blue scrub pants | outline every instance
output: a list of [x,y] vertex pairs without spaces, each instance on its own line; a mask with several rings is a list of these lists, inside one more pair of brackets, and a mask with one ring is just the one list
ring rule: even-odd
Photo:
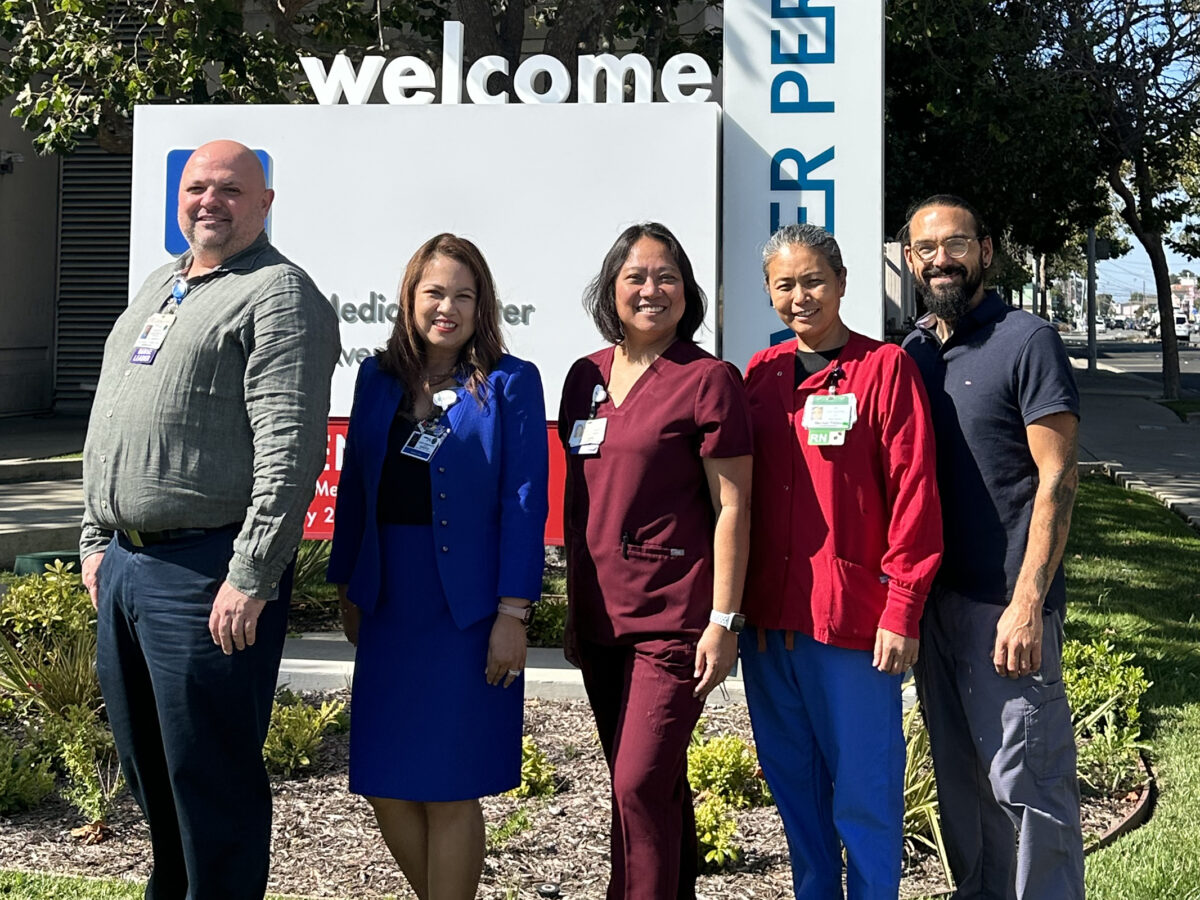
[[144,895],[150,900],[259,900],[264,896],[268,874],[271,825],[271,791],[262,756],[285,635],[292,574],[290,565],[281,581],[279,599],[267,604],[258,621],[255,645],[226,657],[212,639],[207,626],[212,602],[227,573],[236,527],[138,549],[119,534],[108,546],[99,570],[98,674],[123,773],[149,824],[154,866]]
[[776,801],[789,843],[796,900],[829,900],[843,897],[841,844],[846,847],[846,882],[849,900],[896,900],[901,876],[905,747],[902,730],[901,675],[888,676],[871,667],[872,653],[829,646],[795,632],[793,649],[787,649],[784,631],[766,630],[765,650],[759,651],[758,631],[748,628],[739,639],[745,687],[760,764]]

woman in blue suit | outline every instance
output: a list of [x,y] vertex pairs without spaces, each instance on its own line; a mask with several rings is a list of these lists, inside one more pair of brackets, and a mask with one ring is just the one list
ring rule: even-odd
[[357,647],[352,699],[349,789],[369,799],[387,845],[420,899],[474,898],[484,858],[484,826],[478,798],[519,785],[526,633],[531,604],[540,597],[547,509],[548,449],[542,386],[537,368],[504,352],[494,280],[479,250],[466,239],[443,233],[427,241],[410,260],[401,285],[396,324],[385,349],[363,362],[358,376],[340,480],[329,581],[338,584],[346,635]]

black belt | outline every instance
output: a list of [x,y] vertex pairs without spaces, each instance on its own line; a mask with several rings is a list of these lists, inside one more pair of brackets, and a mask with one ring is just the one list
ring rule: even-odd
[[232,524],[213,528],[191,528],[171,529],[159,531],[143,531],[128,529],[121,531],[134,547],[140,548],[167,543],[183,539],[203,536],[236,527]]

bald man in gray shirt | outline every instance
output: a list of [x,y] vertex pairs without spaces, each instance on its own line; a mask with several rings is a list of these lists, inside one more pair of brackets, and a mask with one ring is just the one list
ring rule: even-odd
[[108,337],[84,452],[83,578],[99,614],[98,672],[123,771],[149,823],[154,857],[147,900],[262,898],[266,890],[272,798],[262,756],[285,634],[294,555],[324,456],[331,377],[338,350],[337,318],[311,279],[270,244],[263,227],[274,196],[256,154],[234,141],[214,141],[195,150],[181,174],[178,221],[190,248],[180,259],[152,273]]

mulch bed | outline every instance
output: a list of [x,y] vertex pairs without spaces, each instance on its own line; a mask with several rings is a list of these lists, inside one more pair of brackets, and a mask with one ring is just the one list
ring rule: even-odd
[[[505,796],[484,798],[484,810],[489,832],[522,807],[530,826],[489,850],[479,897],[506,900],[541,897],[539,885],[554,883],[563,899],[603,900],[607,880],[609,803],[607,773],[586,701],[528,699],[526,705],[526,731],[556,767],[560,790],[548,799],[519,800]],[[338,898],[414,897],[382,842],[367,803],[346,791],[347,735],[327,737],[305,777],[274,780],[275,806],[273,852],[269,890],[274,893]],[[112,837],[96,845],[85,845],[68,833],[82,822],[74,811],[59,799],[0,821],[0,867],[141,880],[148,876],[150,852],[147,830],[131,797],[124,791],[109,819]],[[702,875],[697,888],[699,897],[764,900],[792,897],[786,840],[774,807],[738,811],[738,839],[744,850],[743,858],[725,873]],[[906,860],[902,898],[933,894],[946,889],[939,867],[930,855]],[[1133,802],[1129,797],[1113,800],[1085,799],[1084,834],[1098,835],[1127,813]],[[709,733],[734,733],[749,739],[752,731],[744,704],[706,709]]]

